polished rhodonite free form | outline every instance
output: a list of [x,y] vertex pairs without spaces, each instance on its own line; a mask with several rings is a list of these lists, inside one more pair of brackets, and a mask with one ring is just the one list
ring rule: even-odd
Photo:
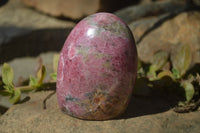
[[130,100],[131,95],[136,76],[137,66],[137,52],[133,36],[127,25],[124,22],[114,15],[109,13],[96,13],[85,18],[76,25],[69,35],[62,49],[60,56],[57,73],[57,95],[59,106],[63,111],[72,116],[83,119],[94,120],[104,120],[114,118],[124,112]]

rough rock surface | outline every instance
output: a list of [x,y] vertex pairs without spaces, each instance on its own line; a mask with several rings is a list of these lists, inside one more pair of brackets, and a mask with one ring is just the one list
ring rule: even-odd
[[[149,61],[149,60],[154,53],[160,50],[163,50],[168,51],[172,54],[176,51],[179,45],[183,44],[190,45],[191,48],[193,53],[193,62],[200,62],[200,37],[199,39],[200,33],[200,12],[195,11],[192,11],[188,12],[184,12],[178,15],[164,21],[157,22],[157,25],[154,24],[154,28],[143,36],[138,43],[138,50],[139,58],[140,58],[144,61]],[[133,29],[133,33],[135,32]]]
[[132,6],[127,7],[121,10],[116,11],[115,14],[128,24],[139,19],[151,16],[156,16],[171,12],[182,10],[184,10],[188,5],[184,2],[176,2],[168,0],[164,1],[154,2],[151,2],[147,4],[141,4],[137,6],[134,5]]
[[154,26],[160,19],[159,17],[153,16],[155,17],[143,18],[137,21],[133,21],[133,22],[129,24],[129,27],[134,34],[134,36],[136,43],[140,40],[140,39],[145,33],[146,32]]
[[[184,114],[177,114],[172,111],[168,111],[164,113],[161,113],[149,115],[141,115],[133,117],[122,117],[114,120],[100,121],[86,121],[71,117],[61,112],[58,106],[55,94],[46,101],[46,110],[43,109],[43,101],[48,95],[53,92],[39,92],[37,93],[30,94],[30,101],[23,104],[19,104],[12,107],[2,116],[0,118],[0,132],[3,133],[19,133],[19,132],[23,133],[28,132],[41,133],[53,133],[57,132],[76,133],[111,133],[109,132],[118,133],[131,133],[135,132],[140,133],[145,133],[149,132],[158,133],[188,133],[186,132],[198,133],[200,129],[199,125],[200,121],[200,112],[196,112]],[[141,103],[134,103],[135,110],[141,113],[145,110],[141,108],[147,109],[146,111],[150,109],[150,107],[146,108]],[[151,104],[152,108],[154,105],[152,102]],[[136,97],[135,100],[133,101],[137,101]],[[144,103],[148,103],[147,101]]]
[[128,4],[136,2],[134,1],[123,1],[123,2],[119,0],[72,0],[49,0],[22,0],[23,3],[28,6],[31,7],[35,8],[40,11],[44,13],[49,14],[53,16],[62,17],[66,17],[74,19],[79,19],[83,17],[94,13],[98,11],[111,11],[123,6],[127,5]]

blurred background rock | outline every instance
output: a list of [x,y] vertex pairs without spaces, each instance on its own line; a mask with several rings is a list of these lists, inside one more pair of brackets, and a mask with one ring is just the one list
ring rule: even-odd
[[[96,12],[113,12],[125,7],[132,5],[142,4],[154,2],[159,1],[170,1],[168,0],[122,0],[75,0],[55,0],[57,1],[51,0],[22,0],[23,4],[24,4],[29,7],[31,7],[43,13],[45,13],[54,16],[63,18],[80,19],[86,16]],[[175,2],[192,4],[196,4],[198,5],[200,4],[199,0],[172,0]]]
[[50,15],[58,17],[65,17],[73,19],[79,19],[83,17],[94,13],[103,11],[112,12],[117,10],[123,7],[130,5],[135,4],[139,2],[138,0],[95,0],[52,0],[22,0],[23,3],[29,7],[35,8],[37,10]]

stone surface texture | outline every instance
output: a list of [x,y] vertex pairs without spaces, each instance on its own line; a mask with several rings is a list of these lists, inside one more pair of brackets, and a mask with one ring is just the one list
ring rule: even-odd
[[117,116],[124,112],[130,100],[130,98],[136,76],[137,64],[137,53],[135,43],[131,32],[125,23],[113,14],[105,13],[96,13],[85,18],[77,24],[69,35],[62,49],[58,65],[57,90],[58,99],[60,107],[63,111],[73,116],[84,119],[103,120],[112,118]]
[[[116,133],[134,133],[132,132],[141,133],[145,133],[149,132],[156,133],[186,133],[190,132],[194,133],[198,133],[200,129],[199,125],[200,121],[200,112],[196,112],[183,114],[177,114],[170,110],[169,111],[156,114],[147,115],[139,116],[124,118],[119,118],[114,120],[100,121],[90,121],[82,120],[68,116],[61,112],[58,106],[57,101],[56,94],[47,100],[46,105],[47,109],[45,111],[43,108],[43,101],[51,92],[39,92],[30,94],[30,101],[25,103],[16,105],[10,108],[5,114],[0,117],[0,133],[28,133],[32,132],[37,133],[63,133],[61,132],[70,133]],[[150,104],[149,109],[141,105],[141,99],[139,99],[139,104],[134,102],[134,111],[137,110],[141,113],[141,110],[148,110],[154,106],[154,102]],[[148,103],[148,99],[143,103]],[[137,101],[137,97],[133,98]],[[159,110],[158,108],[155,110]]]

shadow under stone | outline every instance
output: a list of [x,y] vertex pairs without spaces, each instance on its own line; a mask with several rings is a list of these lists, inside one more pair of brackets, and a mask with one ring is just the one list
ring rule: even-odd
[[[137,84],[139,79],[136,80],[135,88],[133,90],[133,94],[130,102],[127,109],[124,114],[123,114],[118,118],[116,119],[126,119],[134,117],[142,116],[147,115],[161,113],[169,110],[177,106],[180,101],[185,101],[185,92],[183,88],[181,87],[179,83],[175,82],[170,77],[166,76],[162,78],[161,79],[147,82],[142,82],[142,86],[141,86]],[[152,86],[148,91],[145,89],[148,84],[151,84]],[[146,93],[144,92],[147,91]]]
[[200,74],[200,63],[196,63],[186,72],[185,77],[189,76],[190,74],[194,76],[196,76],[197,73]]
[[119,117],[116,119],[128,119],[133,117],[137,117],[147,115],[161,113],[169,110],[175,107],[180,99],[179,99],[175,96],[166,94],[156,93],[158,94],[153,94],[149,96],[132,96],[132,98],[129,104],[127,109],[124,114],[123,114]]
[[0,7],[6,4],[9,0],[0,0]]
[[0,114],[3,114],[9,109],[0,105]]
[[122,0],[124,1],[120,0],[101,0],[100,3],[101,7],[104,7],[97,12],[106,12],[104,11],[109,12],[114,12],[123,8],[133,5],[139,4],[141,0]]
[[[38,55],[41,53],[51,51],[60,51],[67,37],[71,30],[70,28],[53,28],[51,29],[44,29],[34,30],[28,33],[21,35],[16,36],[11,39],[11,40],[0,45],[0,64],[11,60],[17,57],[33,56],[37,56]],[[0,27],[0,29],[3,28],[5,27]]]

